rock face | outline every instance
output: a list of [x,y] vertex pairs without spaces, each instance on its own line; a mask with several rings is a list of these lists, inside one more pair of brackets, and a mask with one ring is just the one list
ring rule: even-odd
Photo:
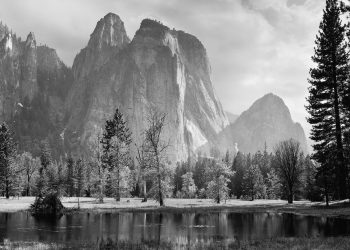
[[59,132],[63,126],[65,97],[73,81],[71,69],[67,68],[58,57],[54,49],[44,46],[37,46],[34,34],[30,33],[25,41],[22,41],[5,26],[0,23],[0,121],[7,121],[14,128],[16,136],[19,142],[19,148],[37,154],[39,153],[39,145],[42,140],[48,140],[56,156],[63,153],[63,142],[59,136]]
[[77,56],[72,67],[75,81],[66,104],[68,122],[65,132],[65,142],[67,147],[73,150],[82,151],[88,150],[94,142],[96,135],[101,129],[105,120],[111,117],[117,106],[122,110],[127,119],[135,141],[139,142],[142,132],[147,126],[147,117],[150,109],[155,108],[167,114],[167,120],[163,138],[170,141],[169,158],[172,162],[185,160],[201,146],[215,138],[216,134],[228,125],[228,121],[220,103],[215,96],[210,77],[210,67],[205,49],[199,40],[195,37],[182,31],[172,30],[158,22],[147,19],[143,20],[131,43],[127,36],[122,22],[116,14],[109,14],[100,20],[91,36],[87,46]]
[[269,152],[273,151],[274,146],[280,141],[292,138],[300,142],[303,151],[307,153],[307,145],[304,131],[300,124],[293,122],[290,112],[288,108],[280,97],[270,93],[255,101],[249,109],[241,114],[233,124],[231,124],[220,133],[219,134],[217,140],[213,146],[218,147],[223,152],[233,149],[235,144],[237,142],[239,151],[246,153],[254,153],[260,150],[264,150],[265,143]]

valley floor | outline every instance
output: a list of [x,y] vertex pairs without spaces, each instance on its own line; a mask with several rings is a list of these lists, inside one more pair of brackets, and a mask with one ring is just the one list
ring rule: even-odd
[[[142,198],[123,198],[120,202],[116,202],[113,198],[105,198],[104,203],[100,203],[94,198],[79,197],[80,210],[85,211],[91,211],[102,212],[107,210],[120,211],[136,211],[143,210],[150,211],[154,210],[159,211],[173,211],[177,210],[183,212],[215,211],[226,210],[234,212],[280,212],[301,214],[308,215],[323,216],[350,217],[350,205],[347,201],[335,202],[331,204],[329,208],[325,207],[325,203],[304,201],[295,201],[292,205],[283,200],[260,200],[248,201],[233,199],[228,200],[220,204],[215,203],[212,199],[166,199],[164,207],[160,207],[156,201],[150,199],[146,202],[141,202]],[[6,199],[0,196],[0,212],[14,212],[27,210],[34,201],[36,197],[23,197]],[[61,199],[63,204],[66,208],[78,208],[78,198],[74,197],[65,197]]]

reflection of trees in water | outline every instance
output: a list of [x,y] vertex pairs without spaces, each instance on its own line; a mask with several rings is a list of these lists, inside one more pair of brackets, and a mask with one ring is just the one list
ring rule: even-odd
[[5,237],[11,240],[21,240],[63,242],[95,242],[109,238],[115,242],[129,242],[134,243],[151,242],[155,245],[166,242],[171,242],[188,248],[196,242],[205,243],[220,241],[226,246],[234,239],[240,240],[261,239],[288,236],[304,237],[350,235],[350,221],[344,219],[315,217],[273,213],[234,213],[218,212],[180,213],[138,212],[132,213],[122,212],[109,214],[87,213],[67,215],[58,220],[38,220],[26,213],[0,213],[0,243]]

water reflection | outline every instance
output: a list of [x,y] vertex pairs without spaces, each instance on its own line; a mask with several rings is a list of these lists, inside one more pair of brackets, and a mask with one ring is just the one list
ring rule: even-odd
[[110,238],[116,241],[123,241],[142,242],[146,241],[179,243],[183,245],[198,242],[221,242],[225,244],[238,240],[261,239],[279,237],[316,237],[350,235],[350,221],[346,219],[303,216],[290,214],[270,213],[240,213],[222,212],[200,213],[155,213],[150,212],[94,213],[75,214],[63,216],[59,220],[37,219],[25,212],[17,213],[0,213],[0,242],[7,238],[13,241],[77,242],[96,242]]

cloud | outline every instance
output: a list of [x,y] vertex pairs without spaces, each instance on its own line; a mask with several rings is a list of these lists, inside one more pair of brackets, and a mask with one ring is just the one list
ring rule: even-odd
[[99,19],[109,12],[113,12],[119,15],[125,24],[128,35],[132,38],[142,19],[148,17],[156,18],[172,28],[181,29],[198,37],[206,47],[211,62],[213,83],[217,93],[225,109],[234,113],[239,113],[246,109],[258,98],[269,92],[273,92],[283,98],[291,110],[293,118],[301,123],[304,127],[309,127],[305,120],[306,113],[304,108],[307,91],[307,80],[315,38],[321,18],[324,1],[314,0],[159,0],[49,0],[0,0],[1,7],[0,16],[4,22],[20,35],[25,38],[30,31],[34,32],[39,43],[44,43],[57,49],[59,55],[70,66],[75,56],[87,43],[90,35]]

